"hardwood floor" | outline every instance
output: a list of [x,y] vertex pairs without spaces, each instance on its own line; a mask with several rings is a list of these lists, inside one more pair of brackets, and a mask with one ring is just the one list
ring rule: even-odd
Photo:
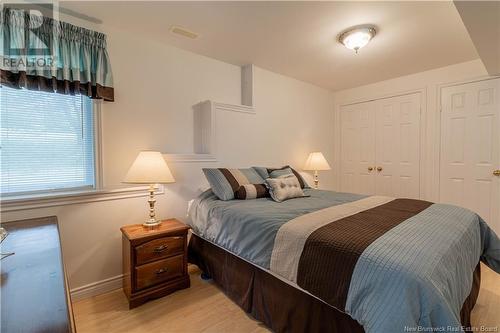
[[[268,332],[265,326],[250,317],[231,301],[211,282],[200,280],[200,272],[197,267],[191,265],[189,269],[191,277],[191,288],[179,291],[166,297],[150,302],[132,310],[128,310],[128,303],[121,289],[74,303],[73,307],[78,333],[117,332],[245,332]],[[500,276],[482,264],[482,278],[480,294],[472,315],[472,319],[475,326],[500,327]]]
[[500,275],[493,271],[482,263],[481,268],[481,287],[478,300],[473,310],[471,319],[474,326],[481,327],[481,326],[488,327],[497,327],[497,330],[491,332],[500,332]]
[[145,332],[268,332],[264,326],[250,317],[235,304],[226,297],[212,282],[205,281],[200,278],[200,271],[196,266],[190,265],[189,270],[191,277],[191,287],[174,293],[168,296],[147,303],[132,310],[128,310],[128,303],[122,289],[74,303],[73,309],[78,333],[95,333],[99,332],[114,333],[132,332],[136,333]]

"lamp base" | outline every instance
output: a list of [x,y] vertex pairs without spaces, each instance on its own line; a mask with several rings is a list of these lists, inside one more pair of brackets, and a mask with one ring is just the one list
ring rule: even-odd
[[144,228],[145,227],[154,227],[160,225],[162,222],[159,220],[154,219],[150,219],[143,223]]
[[143,223],[143,226],[152,228],[161,224],[161,221],[156,219],[155,214],[155,207],[156,200],[154,196],[154,192],[155,188],[154,189],[154,184],[150,184],[149,189],[149,197],[148,201],[149,205],[149,219]]

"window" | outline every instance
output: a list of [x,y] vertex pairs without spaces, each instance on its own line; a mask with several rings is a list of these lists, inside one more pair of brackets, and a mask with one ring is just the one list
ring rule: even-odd
[[75,96],[1,87],[0,92],[0,121],[1,125],[0,148],[1,170],[0,189],[2,195],[17,195],[57,191],[91,189],[95,188],[94,125],[94,118],[91,101],[88,97],[79,95]]

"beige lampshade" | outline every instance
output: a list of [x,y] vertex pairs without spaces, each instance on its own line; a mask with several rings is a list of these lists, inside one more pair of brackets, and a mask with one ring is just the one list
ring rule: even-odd
[[321,152],[311,152],[305,164],[304,169],[305,170],[317,171],[326,170],[330,170],[331,168],[330,166]]
[[124,180],[124,183],[149,184],[171,183],[176,182],[167,164],[160,152],[152,151],[141,151],[130,168]]

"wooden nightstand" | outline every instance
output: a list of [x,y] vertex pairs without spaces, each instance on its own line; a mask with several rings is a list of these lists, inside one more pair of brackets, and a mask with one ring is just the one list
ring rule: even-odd
[[173,292],[190,286],[190,282],[187,267],[187,234],[189,227],[175,219],[163,220],[159,226],[152,228],[143,227],[142,224],[130,225],[122,227],[123,261],[123,289],[129,301],[129,309],[134,308],[152,299],[164,296]]

